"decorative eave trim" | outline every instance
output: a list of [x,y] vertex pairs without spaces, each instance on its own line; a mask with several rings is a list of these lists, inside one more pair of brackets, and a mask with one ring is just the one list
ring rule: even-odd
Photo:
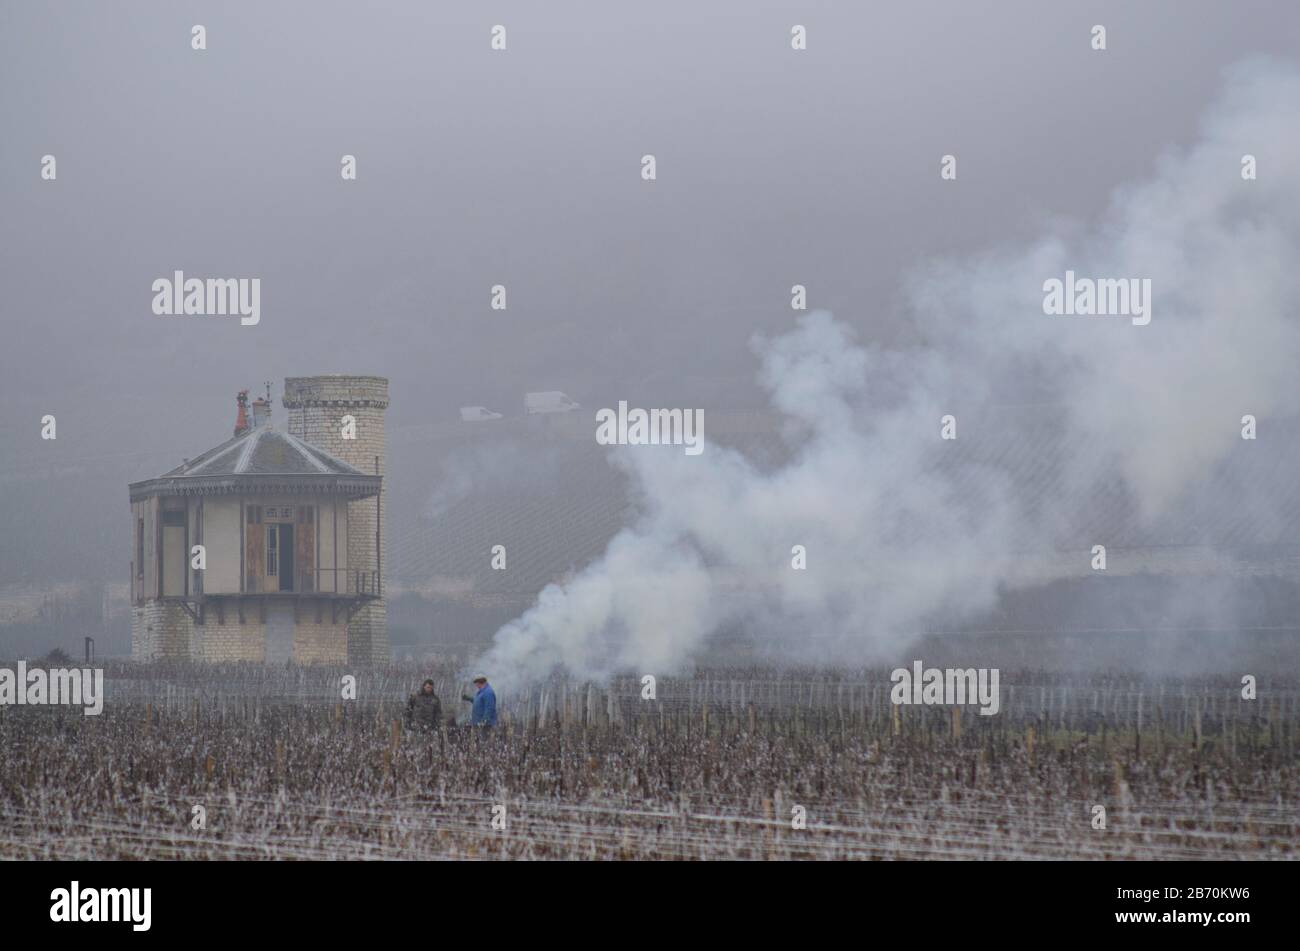
[[389,405],[389,400],[368,398],[331,399],[307,397],[305,398],[282,398],[281,405],[288,409],[311,407],[371,407],[385,410]]
[[382,486],[382,476],[352,476],[332,474],[264,475],[253,474],[159,478],[129,484],[130,502],[139,501],[156,496],[217,496],[262,494],[269,493],[323,494],[341,495],[351,500],[373,497],[379,494]]

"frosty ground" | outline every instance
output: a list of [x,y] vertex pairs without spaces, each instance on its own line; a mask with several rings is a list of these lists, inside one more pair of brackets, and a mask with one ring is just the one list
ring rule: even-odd
[[[410,731],[400,722],[405,696],[430,670],[414,664],[358,673],[339,669],[137,665],[108,665],[106,710],[93,718],[74,708],[0,708],[0,858],[529,858],[660,859],[683,858],[1295,858],[1298,839],[1300,682],[1261,679],[1257,701],[1242,700],[1240,685],[1227,678],[1140,679],[1117,674],[1002,670],[1002,712],[982,718],[973,707],[896,707],[889,703],[889,670],[726,668],[658,680],[656,700],[643,700],[635,677],[602,686],[555,681],[502,697],[502,724],[491,732],[452,727],[428,735]],[[454,670],[432,671],[446,709],[462,707]],[[341,701],[338,683],[346,672],[358,676],[357,701]]]

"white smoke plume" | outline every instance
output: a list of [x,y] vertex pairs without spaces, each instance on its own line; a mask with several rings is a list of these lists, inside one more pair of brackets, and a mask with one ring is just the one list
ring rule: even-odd
[[[633,476],[643,515],[613,539],[604,555],[567,584],[546,587],[533,608],[501,629],[480,665],[504,686],[520,685],[561,668],[578,677],[601,678],[618,671],[668,673],[686,666],[710,634],[728,626],[770,635],[786,655],[812,663],[872,660],[924,629],[927,618],[969,615],[992,607],[1001,589],[1019,584],[1017,551],[1086,552],[1096,539],[1076,536],[1080,517],[1100,494],[1121,492],[1139,524],[1155,519],[1229,453],[1241,450],[1240,418],[1292,413],[1300,355],[1300,142],[1300,72],[1275,62],[1253,61],[1233,69],[1193,148],[1163,157],[1152,180],[1118,190],[1093,228],[1059,228],[1033,246],[1000,250],[977,259],[926,265],[907,278],[907,315],[923,345],[885,350],[823,313],[808,314],[786,335],[753,341],[773,408],[791,421],[793,453],[788,463],[768,471],[714,442],[695,458],[669,447],[613,447],[613,459]],[[1151,324],[1137,327],[1124,318],[1052,317],[1043,313],[1043,282],[1069,270],[1087,277],[1152,279]],[[1017,424],[994,408],[1024,400],[1045,403],[1051,424],[1033,435],[1060,468],[1064,495],[1045,504],[1023,488],[1034,475],[1035,458],[983,458],[971,448],[991,426]],[[1259,180],[1244,181],[1239,170],[1244,153],[1258,156]],[[940,440],[940,416],[957,417],[958,440]],[[807,570],[790,567],[795,544],[807,548]]]

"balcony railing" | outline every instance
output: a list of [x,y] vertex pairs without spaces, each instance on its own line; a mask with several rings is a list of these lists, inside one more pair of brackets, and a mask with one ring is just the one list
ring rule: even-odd
[[318,594],[359,597],[382,597],[382,580],[378,570],[368,569],[344,569],[320,568],[309,570],[294,570],[292,587],[287,589],[281,586],[281,576],[263,577],[253,574],[246,576],[244,593]]

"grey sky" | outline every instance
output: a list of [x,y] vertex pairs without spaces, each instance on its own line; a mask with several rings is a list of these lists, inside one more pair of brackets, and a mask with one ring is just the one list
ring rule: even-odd
[[[1149,175],[1165,149],[1187,143],[1226,66],[1256,52],[1294,60],[1300,52],[1300,9],[1294,3],[686,3],[120,4],[11,2],[0,6],[0,280],[3,323],[0,476],[21,478],[50,466],[116,460],[111,481],[51,482],[67,504],[108,511],[125,525],[126,479],[153,476],[230,434],[236,389],[318,372],[378,373],[391,378],[390,431],[455,418],[459,405],[480,404],[517,416],[526,389],[562,389],[588,407],[613,401],[743,410],[759,402],[749,336],[790,326],[789,286],[797,282],[868,342],[921,333],[896,314],[904,271],[933,256],[974,253],[1038,234],[1057,216],[1092,217],[1115,186]],[[153,316],[150,283],[180,268],[190,276],[262,278],[262,323],[243,328],[237,320]],[[0,495],[0,530],[28,526],[35,497],[26,492]],[[937,164],[945,151],[958,155],[959,182],[940,183]],[[488,309],[493,283],[509,286],[509,311]],[[509,51],[488,50],[492,24],[508,27]],[[640,181],[639,157],[657,155],[658,182]],[[58,416],[58,442],[39,440],[42,414]],[[808,51],[789,50],[793,23],[809,27]],[[342,154],[358,156],[359,181],[339,179]],[[1089,50],[1091,24],[1107,26],[1109,50]],[[58,181],[40,180],[40,157],[57,156]],[[208,50],[190,50],[192,24],[207,26]]]

